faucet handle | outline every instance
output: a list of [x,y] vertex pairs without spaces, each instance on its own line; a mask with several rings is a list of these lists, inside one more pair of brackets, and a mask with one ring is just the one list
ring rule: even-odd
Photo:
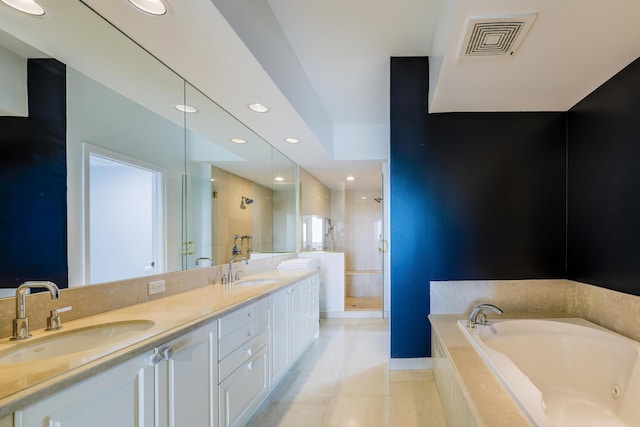
[[47,318],[47,326],[45,330],[49,331],[62,329],[61,319],[59,315],[60,313],[67,312],[72,310],[72,306],[62,307],[63,308],[54,309],[50,311],[50,317]]
[[489,323],[488,320],[487,315],[483,312],[481,312],[478,317],[480,318],[479,322],[475,322],[483,325],[487,325]]

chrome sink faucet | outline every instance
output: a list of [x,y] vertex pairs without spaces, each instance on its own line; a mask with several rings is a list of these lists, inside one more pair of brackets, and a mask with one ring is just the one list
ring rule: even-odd
[[[233,283],[234,279],[233,273],[233,269],[232,265],[234,261],[244,261],[247,265],[249,260],[243,255],[241,250],[238,246],[234,244],[232,251],[232,256],[229,261],[229,266],[227,278],[227,281],[229,284]],[[239,280],[239,275],[237,275],[236,280]]]
[[483,310],[489,310],[497,314],[502,314],[503,310],[494,305],[490,304],[479,304],[473,308],[471,312],[467,321],[467,328],[474,328],[476,324],[485,325],[489,323],[486,315]]
[[50,281],[28,281],[21,284],[16,291],[16,317],[13,321],[13,335],[11,340],[22,340],[30,337],[28,319],[26,316],[26,291],[35,288],[46,288],[50,293],[52,299],[59,299],[60,293],[58,286],[54,283]]

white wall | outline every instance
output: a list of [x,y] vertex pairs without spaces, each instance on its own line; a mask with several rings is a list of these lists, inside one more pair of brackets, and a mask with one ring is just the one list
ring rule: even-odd
[[3,76],[0,80],[0,116],[16,116],[25,117],[28,115],[27,78],[27,60],[24,58],[1,46],[0,47],[0,76]]

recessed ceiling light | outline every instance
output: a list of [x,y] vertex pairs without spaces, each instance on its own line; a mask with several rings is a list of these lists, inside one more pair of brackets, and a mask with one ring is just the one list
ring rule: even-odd
[[301,141],[300,140],[296,138],[288,137],[289,138],[285,138],[285,141],[288,143],[293,144],[297,144]]
[[365,200],[368,198],[365,196],[361,196],[361,200]]
[[197,109],[194,107],[189,105],[181,104],[177,104],[173,107],[182,112],[189,113],[193,113],[197,112]]
[[260,113],[265,113],[269,111],[268,107],[262,104],[258,103],[253,103],[249,105],[249,107],[252,111]]
[[232,138],[231,141],[237,144],[245,144],[247,141],[243,139],[239,138]]
[[346,179],[347,181],[351,181],[355,180],[355,177],[351,176],[347,176]]
[[154,15],[164,15],[167,11],[166,7],[161,0],[129,0],[129,2],[137,8],[147,13]]
[[28,14],[36,16],[41,16],[45,14],[45,9],[33,0],[1,0],[2,2],[15,9]]
[[278,176],[274,178],[274,180],[280,182],[284,181],[284,178],[280,176]]

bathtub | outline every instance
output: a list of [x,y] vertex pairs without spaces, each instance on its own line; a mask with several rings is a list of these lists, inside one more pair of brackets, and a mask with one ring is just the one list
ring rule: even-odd
[[471,329],[466,327],[466,320],[457,322],[460,328],[535,426],[576,427],[625,427],[640,426],[640,344],[602,328],[583,319],[541,319],[493,320],[489,326],[478,325]]

